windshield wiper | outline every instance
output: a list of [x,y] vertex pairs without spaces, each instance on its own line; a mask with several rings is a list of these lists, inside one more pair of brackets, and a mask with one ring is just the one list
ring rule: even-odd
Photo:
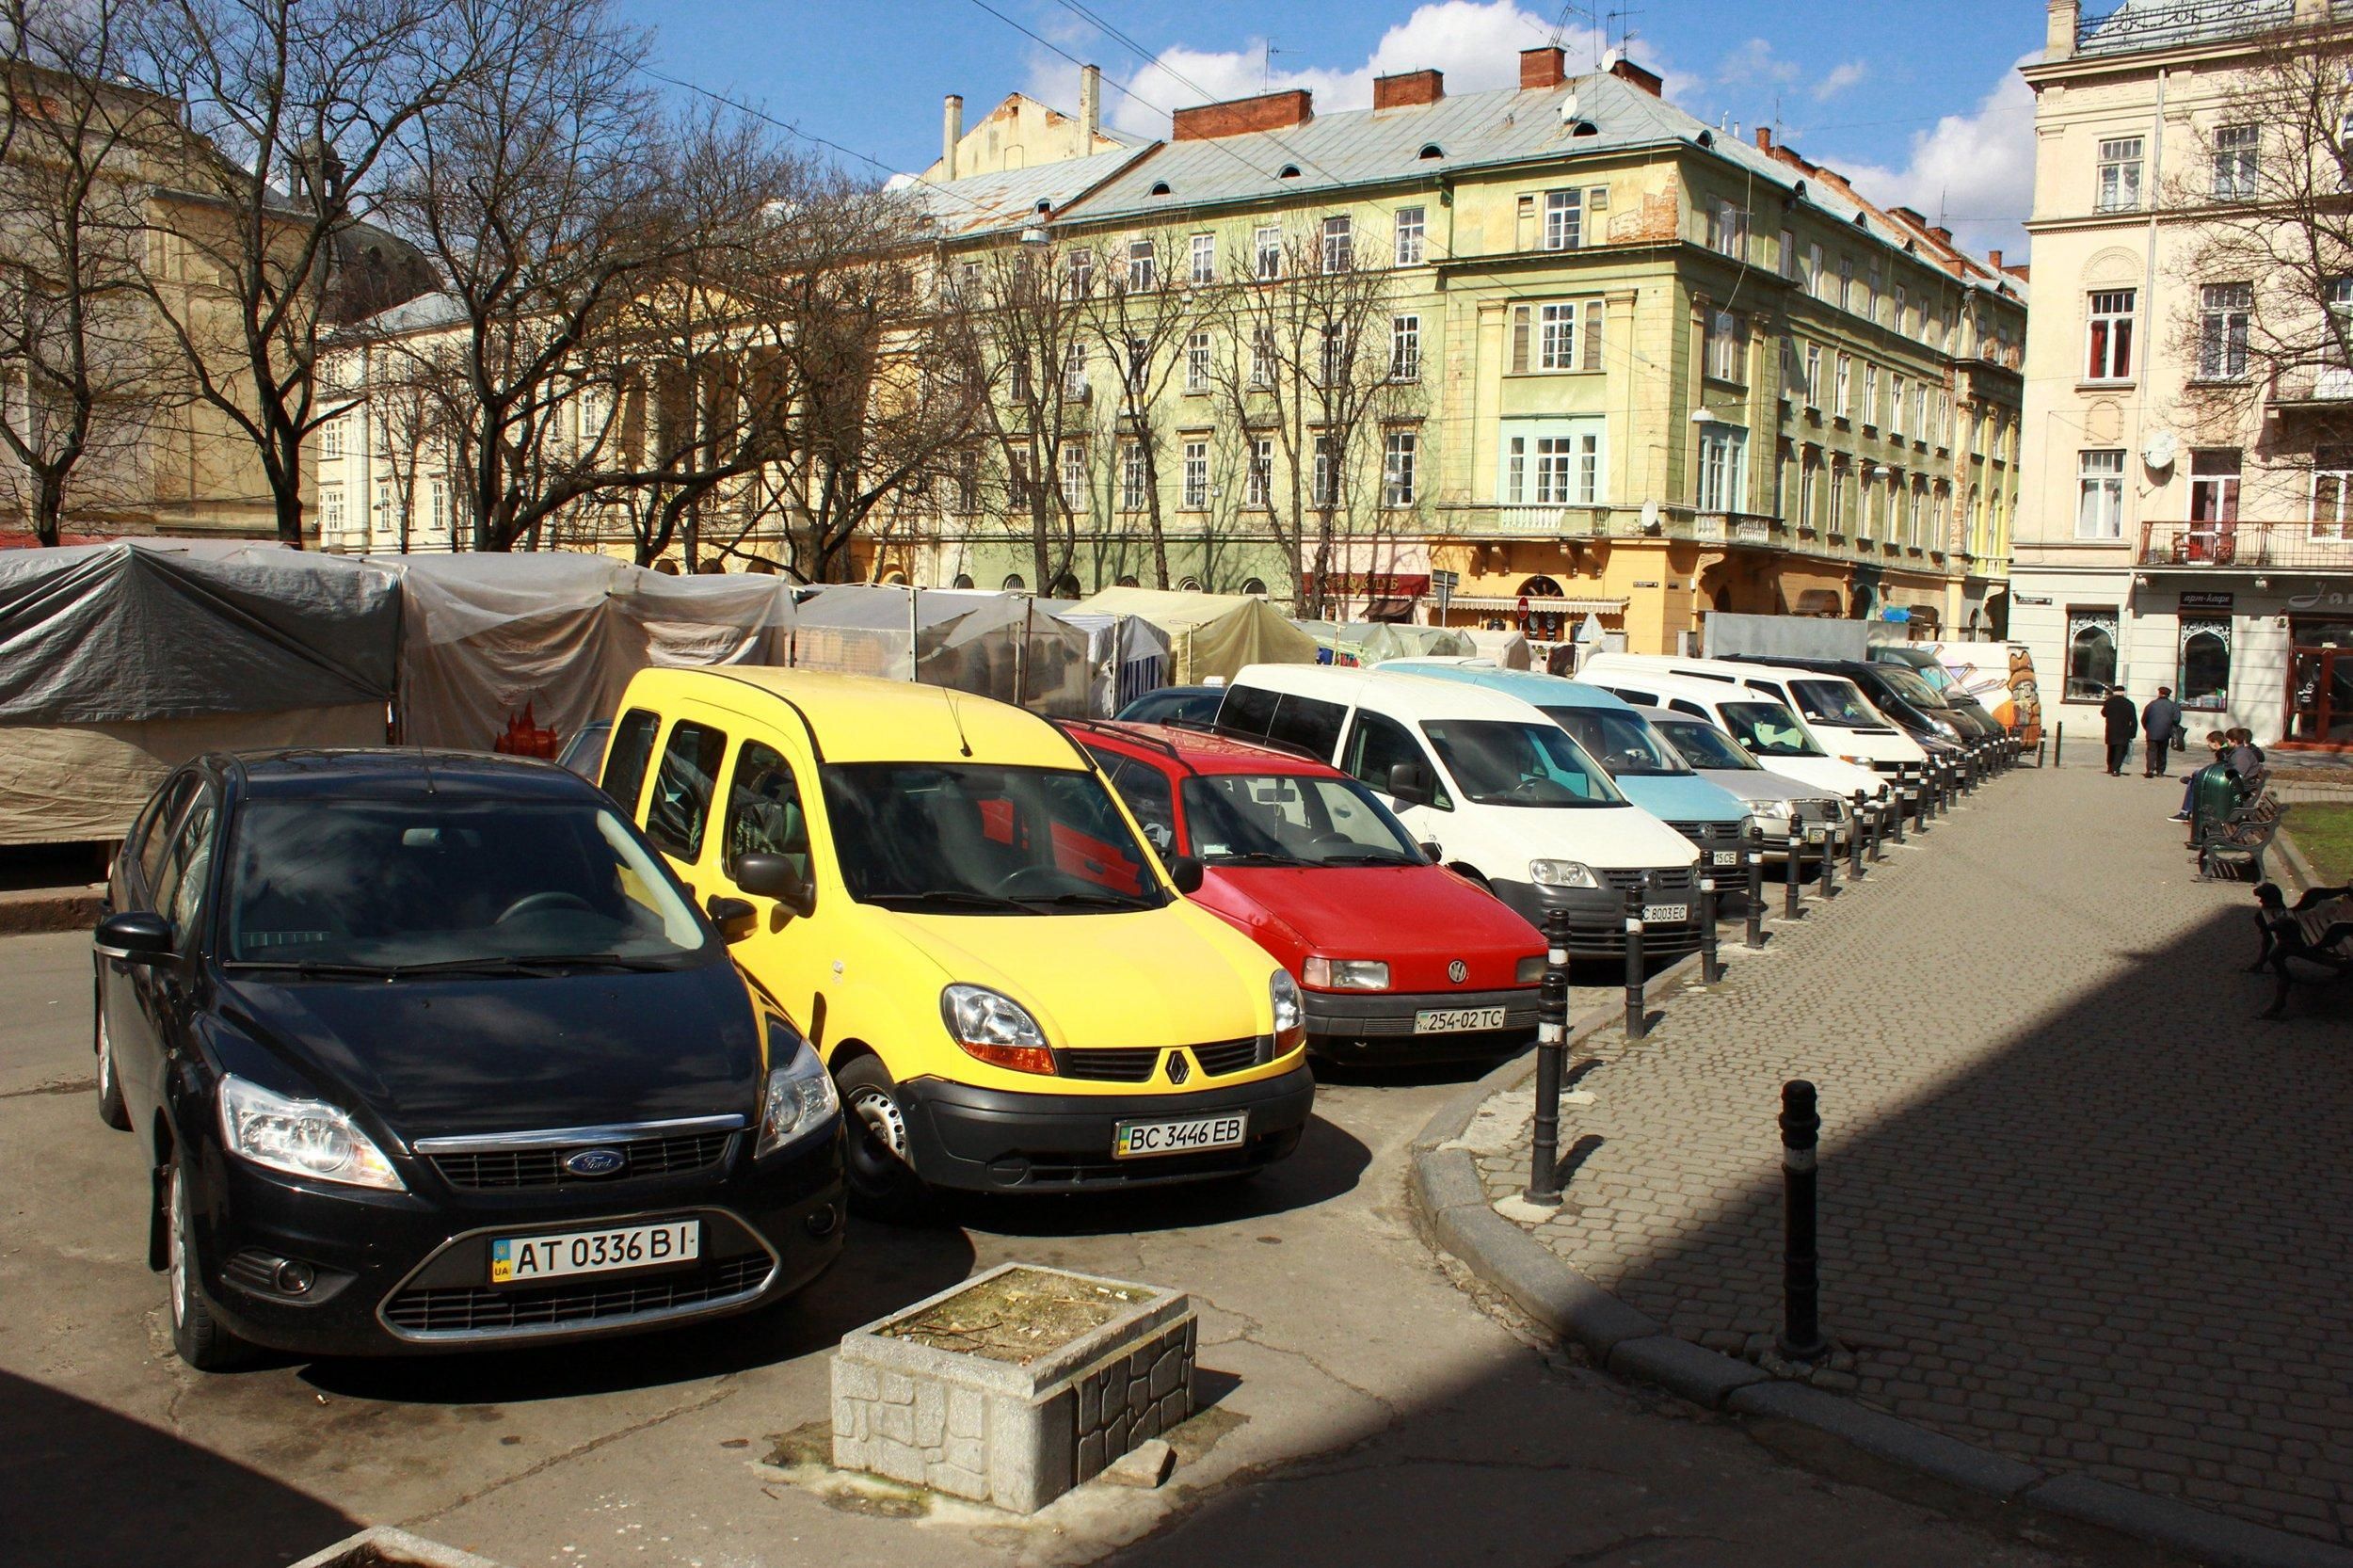
[[612,968],[633,972],[662,972],[675,967],[667,961],[606,953],[584,954],[523,954],[491,955],[399,966],[387,972],[404,976],[440,974],[532,974],[581,968]]
[[1245,852],[1209,857],[1209,863],[1222,866],[1243,865],[1273,866],[1305,866],[1312,863],[1298,857],[1273,852]]
[[281,971],[306,976],[343,978],[391,979],[400,971],[394,967],[305,959],[269,959],[229,960],[220,967],[228,972]]
[[1427,862],[1392,854],[1378,852],[1361,852],[1325,857],[1319,863],[1327,866],[1401,866],[1423,864]]
[[1109,893],[1079,892],[1074,891],[1049,895],[1018,897],[1015,902],[1030,906],[1042,905],[1076,908],[1140,909],[1157,907],[1130,896]]
[[880,893],[868,896],[863,902],[888,908],[919,910],[925,907],[941,907],[1000,912],[1035,913],[1024,904],[1009,898],[962,889],[933,889],[908,893]]

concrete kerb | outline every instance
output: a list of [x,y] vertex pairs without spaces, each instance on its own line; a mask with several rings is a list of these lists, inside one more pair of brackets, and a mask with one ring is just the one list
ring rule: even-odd
[[2291,899],[2303,891],[2321,885],[2319,874],[2294,840],[2292,831],[2283,827],[2275,840],[2275,846],[2288,873],[2287,879],[2293,884],[2286,889]]
[[[1413,1142],[1408,1194],[1437,1243],[1558,1337],[1583,1345],[1611,1374],[1654,1384],[1701,1406],[1753,1420],[1787,1421],[1831,1436],[1868,1455],[1945,1483],[2110,1529],[2228,1568],[2353,1568],[2353,1551],[2078,1475],[2057,1475],[1808,1384],[1772,1380],[1749,1363],[1679,1338],[1576,1270],[1491,1208],[1474,1157],[1455,1144],[1489,1096],[1519,1087],[1536,1071],[1532,1052],[1499,1066],[1444,1106]],[[1572,1024],[1570,1046],[1621,1019],[1623,1008],[1615,1003],[1592,1008]],[[1645,995],[1698,970],[1694,953],[1651,978]]]

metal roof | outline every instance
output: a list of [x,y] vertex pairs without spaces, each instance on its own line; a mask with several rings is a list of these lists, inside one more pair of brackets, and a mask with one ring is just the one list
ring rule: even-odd
[[[2129,0],[2105,14],[2078,21],[2076,55],[2096,56],[2170,48],[2219,40],[2288,27],[2297,21],[2294,0]],[[2345,0],[2337,0],[2329,8],[2340,16],[2348,8]]]
[[1021,227],[1033,219],[1042,201],[1056,215],[1069,202],[1132,162],[1149,155],[1150,148],[1132,146],[1013,170],[993,171],[943,182],[910,180],[894,187],[937,225],[936,233],[947,239],[968,238]]

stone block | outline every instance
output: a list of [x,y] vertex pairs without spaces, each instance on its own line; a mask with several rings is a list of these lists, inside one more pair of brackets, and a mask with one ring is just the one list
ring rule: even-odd
[[1184,1369],[1184,1353],[1181,1345],[1171,1345],[1160,1357],[1154,1368],[1150,1384],[1151,1397],[1156,1400],[1162,1399],[1175,1390],[1182,1380]]
[[885,1403],[899,1405],[911,1405],[915,1396],[915,1385],[911,1378],[902,1372],[886,1369],[880,1372],[877,1398]]
[[883,1403],[873,1407],[874,1430],[877,1435],[886,1441],[913,1448],[917,1444],[912,1400],[906,1404]]
[[872,1366],[845,1358],[837,1358],[833,1367],[833,1387],[837,1396],[870,1401],[879,1397],[880,1390],[878,1371]]
[[913,1404],[915,1441],[928,1448],[936,1448],[945,1437],[947,1429],[947,1389],[936,1382],[927,1382],[917,1386]]
[[1153,1489],[1162,1484],[1173,1471],[1176,1462],[1175,1449],[1166,1441],[1156,1438],[1140,1444],[1105,1470],[1105,1479],[1114,1484],[1142,1489]]
[[971,1474],[984,1476],[986,1468],[986,1448],[978,1436],[966,1437],[952,1434],[946,1439],[941,1451],[940,1462]]
[[947,1392],[947,1431],[950,1437],[981,1438],[985,1429],[985,1401],[980,1394],[970,1389],[951,1386]]
[[1083,1436],[1080,1439],[1077,1452],[1076,1480],[1081,1483],[1101,1472],[1105,1465],[1105,1442],[1102,1433],[1095,1432]]
[[1161,1400],[1159,1407],[1160,1418],[1160,1431],[1164,1433],[1190,1417],[1193,1412],[1192,1393],[1189,1387],[1180,1387]]
[[1076,1385],[1077,1400],[1077,1427],[1080,1433],[1096,1432],[1101,1425],[1104,1383],[1100,1376],[1081,1378]]

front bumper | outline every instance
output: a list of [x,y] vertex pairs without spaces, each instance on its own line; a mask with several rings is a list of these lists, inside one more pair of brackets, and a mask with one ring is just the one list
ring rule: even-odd
[[[254,1344],[302,1355],[356,1355],[485,1348],[634,1332],[746,1310],[780,1299],[808,1284],[839,1256],[843,1241],[843,1135],[839,1124],[754,1161],[751,1131],[739,1132],[726,1159],[708,1170],[548,1190],[458,1190],[417,1180],[407,1193],[330,1189],[283,1178],[210,1149],[200,1176],[196,1217],[207,1299],[231,1332]],[[702,1220],[701,1255],[693,1265],[564,1276],[541,1286],[489,1286],[489,1240],[688,1217]],[[297,1260],[314,1271],[315,1283],[296,1296],[278,1287],[267,1265],[271,1259]]]
[[[1295,1150],[1312,1110],[1315,1080],[1304,1061],[1279,1076],[1236,1085],[1191,1092],[1075,1096],[984,1089],[937,1079],[916,1079],[899,1085],[912,1163],[926,1183],[936,1187],[983,1192],[1069,1192],[1160,1185],[1248,1173],[1276,1161]],[[1239,1112],[1248,1115],[1245,1143],[1237,1148],[1123,1160],[1113,1157],[1115,1128],[1121,1121],[1209,1116]]]
[[[1598,889],[1562,888],[1513,881],[1493,882],[1495,895],[1544,932],[1551,910],[1565,910],[1569,917],[1568,952],[1576,958],[1622,956],[1625,952],[1625,892],[1614,886]],[[1677,958],[1697,950],[1699,939],[1697,868],[1679,868],[1662,874],[1661,886],[1651,901],[1655,904],[1685,904],[1688,916],[1681,921],[1648,921],[1644,929],[1645,957]]]
[[[1491,1058],[1523,1049],[1533,1038],[1538,1015],[1538,989],[1530,986],[1500,990],[1437,993],[1304,992],[1309,1049],[1327,1058],[1354,1061],[1440,1062]],[[1456,1012],[1497,1007],[1505,1011],[1501,1029],[1416,1033],[1417,1016],[1425,1011]]]

